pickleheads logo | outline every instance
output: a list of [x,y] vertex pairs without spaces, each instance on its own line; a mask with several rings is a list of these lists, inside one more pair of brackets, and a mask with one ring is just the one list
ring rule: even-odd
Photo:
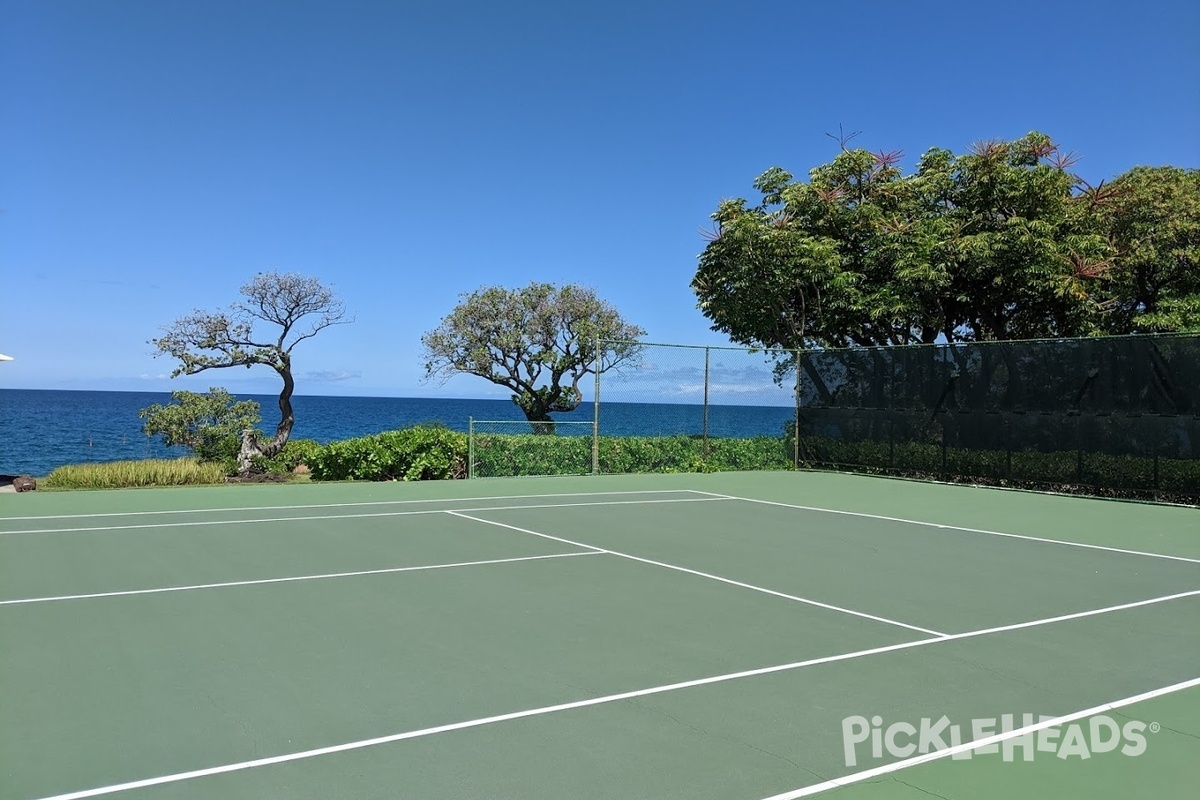
[[[952,759],[967,760],[978,754],[1001,754],[1004,762],[1014,761],[1019,751],[1023,761],[1033,761],[1036,753],[1052,754],[1061,759],[1089,759],[1092,755],[1120,751],[1124,756],[1137,757],[1147,749],[1147,733],[1158,733],[1159,724],[1130,720],[1121,724],[1110,717],[1102,715],[1068,725],[1048,726],[1007,737],[1003,735],[1042,724],[1055,719],[1044,715],[1022,714],[1018,725],[1016,715],[1005,714],[1000,717],[973,719],[965,726],[953,722],[945,715],[938,719],[924,718],[916,725],[901,720],[885,725],[882,716],[850,716],[841,721],[846,766],[854,767],[869,752],[871,759],[882,759],[886,755],[896,758],[904,758],[956,748],[962,748],[951,755]],[[971,749],[968,743],[995,736],[1001,740]]]

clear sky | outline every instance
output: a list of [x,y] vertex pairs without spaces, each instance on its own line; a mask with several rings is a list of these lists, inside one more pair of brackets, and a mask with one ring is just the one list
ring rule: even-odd
[[0,351],[18,359],[0,366],[0,387],[144,390],[225,386],[236,392],[277,391],[278,380],[265,368],[207,373],[195,379],[168,381],[173,364],[153,357],[147,340],[184,312],[226,306],[246,279],[268,269],[303,273],[333,284],[358,320],[298,346],[297,393],[394,396],[495,394],[483,380],[461,377],[444,386],[422,384],[419,339],[467,292],[486,284],[522,285],[532,280],[589,284],[657,341],[724,344],[696,308],[689,286],[711,213],[723,197],[752,196],[752,179],[775,164],[800,175],[837,154],[828,131],[861,130],[855,145],[904,152],[907,166],[933,145],[961,151],[977,140],[1043,131],[1082,157],[1075,170],[1093,183],[1140,164],[1200,166],[1200,3],[1156,0],[804,2],[667,0],[414,2],[403,0],[0,0]]

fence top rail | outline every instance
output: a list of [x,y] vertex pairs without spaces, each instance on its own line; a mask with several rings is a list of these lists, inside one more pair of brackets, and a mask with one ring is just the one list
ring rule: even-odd
[[781,354],[789,356],[793,356],[799,351],[795,349],[754,347],[727,345],[703,345],[640,341],[634,340],[600,339],[600,343],[619,344],[629,344],[649,347],[706,350],[718,350],[751,353]]
[[789,348],[722,345],[704,345],[610,339],[599,339],[601,343],[638,345],[649,347],[708,350],[717,350],[786,355],[790,357],[799,352],[808,355],[845,352],[937,348],[1044,344],[1060,344],[1094,342],[1153,340],[1157,341],[1172,340],[1200,339],[1200,334],[1187,332],[1114,334],[1076,337],[1045,337],[1039,338],[920,343],[893,345],[862,345],[836,348],[832,347],[809,347]]
[[547,421],[509,420],[482,420],[473,418],[470,420],[476,424],[526,425],[543,424],[551,423],[557,425],[585,425],[590,427],[594,424],[593,420],[560,420],[554,419]]
[[1193,340],[1200,341],[1200,334],[1183,332],[1171,332],[1167,333],[1149,333],[1085,336],[1081,337],[1055,337],[923,343],[914,343],[898,345],[873,345],[836,348],[810,348],[803,351],[806,356],[841,353],[930,349],[975,348],[999,346],[1042,345],[1069,345],[1091,343],[1099,344],[1126,341],[1174,341]]

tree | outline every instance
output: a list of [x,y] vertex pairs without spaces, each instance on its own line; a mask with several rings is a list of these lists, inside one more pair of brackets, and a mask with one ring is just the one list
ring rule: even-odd
[[445,379],[460,373],[478,376],[514,391],[512,398],[539,433],[553,433],[552,412],[567,412],[578,408],[582,401],[580,383],[586,375],[608,370],[635,359],[641,350],[635,341],[646,331],[624,320],[617,310],[588,289],[572,285],[557,286],[535,282],[517,290],[490,286],[462,296],[461,301],[436,329],[423,335],[426,377]]
[[184,390],[172,392],[173,403],[162,405],[153,405],[139,411],[139,417],[145,420],[143,431],[149,436],[160,435],[166,446],[184,446],[192,449],[203,460],[218,460],[230,456],[236,451],[242,431],[255,428],[261,420],[259,403],[252,400],[236,401],[226,389],[214,387],[204,394]]
[[[255,457],[275,456],[286,443],[294,424],[294,415],[291,399],[295,386],[292,368],[292,352],[296,345],[333,325],[348,323],[343,302],[317,279],[293,274],[261,273],[239,289],[243,298],[225,311],[209,312],[198,310],[177,320],[165,329],[162,338],[150,340],[160,354],[168,355],[181,362],[171,375],[196,374],[210,369],[262,365],[271,367],[284,383],[279,396],[280,421],[271,440],[264,443],[253,429],[244,429],[237,461],[239,474],[250,473]],[[260,322],[279,328],[269,335],[256,333],[254,329]]]
[[1112,309],[1106,328],[1114,333],[1161,331],[1200,331],[1200,170],[1169,167],[1137,167],[1116,178],[1109,186],[1097,187],[1096,193],[1108,201],[1098,206],[1097,213],[1102,230],[1110,239],[1117,253],[1113,261],[1110,292]]
[[797,181],[780,167],[769,169],[753,184],[763,197],[755,207],[740,199],[722,202],[713,216],[716,226],[699,260],[692,287],[713,328],[746,345],[783,348],[864,346],[1073,335],[1094,332],[1101,308],[1101,282],[1112,249],[1088,213],[1093,202],[1068,170],[1073,160],[1042,134],[1033,133],[1013,142],[984,141],[962,156],[937,148],[924,153],[914,174],[905,176],[897,165],[901,154],[843,148],[834,161],[811,170],[808,181]]

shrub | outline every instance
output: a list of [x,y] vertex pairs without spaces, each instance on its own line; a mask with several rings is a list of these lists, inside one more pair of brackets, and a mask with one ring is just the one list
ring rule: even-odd
[[148,435],[160,435],[167,446],[184,446],[190,448],[202,459],[219,462],[236,456],[242,430],[256,426],[260,420],[260,405],[252,400],[238,401],[225,389],[213,386],[206,394],[200,394],[184,390],[172,392],[172,403],[165,405],[153,405],[139,411],[139,417],[145,420],[143,430]]
[[[263,472],[284,474],[293,472],[298,465],[303,464],[311,468],[316,453],[321,447],[320,443],[311,439],[289,439],[279,453],[271,457],[261,457],[254,459],[253,463],[256,471]],[[238,450],[235,447],[234,456]]]
[[309,466],[313,478],[319,480],[427,480],[466,477],[467,435],[442,428],[415,427],[331,443],[317,448],[311,455]]
[[[709,439],[706,446],[703,438],[680,435],[660,437],[601,437],[599,441],[600,471],[604,473],[653,473],[788,469],[792,466],[781,439],[773,437],[734,439]],[[476,437],[475,454],[476,475],[487,477],[526,475],[552,475],[587,474],[591,472],[591,438],[579,436],[485,435]]]
[[71,489],[88,489],[217,484],[224,482],[225,474],[220,465],[190,457],[175,459],[151,459],[62,466],[52,471],[42,484],[46,488]]
[[476,436],[474,452],[476,477],[493,477],[525,475],[580,475],[591,473],[591,438],[582,436],[518,434],[488,434]]

